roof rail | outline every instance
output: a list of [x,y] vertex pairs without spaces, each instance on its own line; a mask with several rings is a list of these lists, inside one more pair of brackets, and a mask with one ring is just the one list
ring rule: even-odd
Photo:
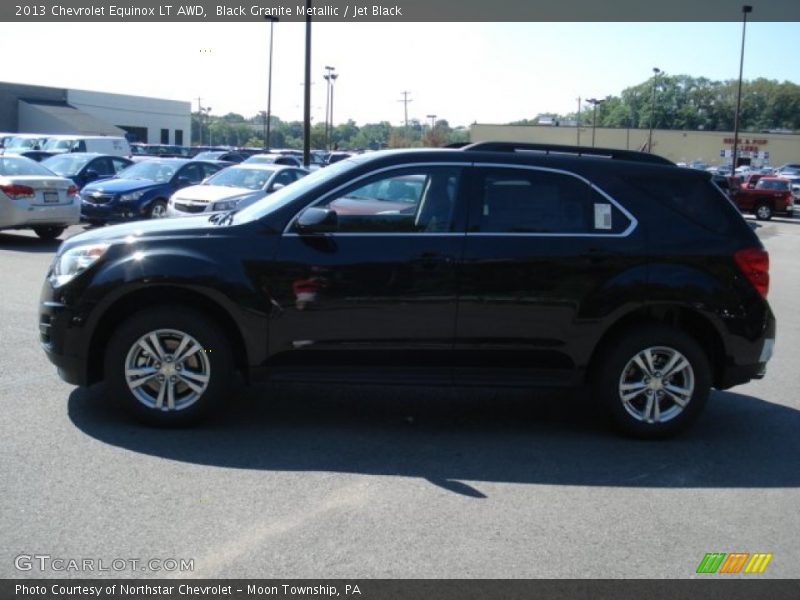
[[460,148],[465,151],[512,152],[536,152],[546,154],[585,156],[601,158],[668,165],[674,166],[674,163],[660,156],[648,153],[635,151],[577,146],[516,142],[494,142],[488,141],[473,143]]

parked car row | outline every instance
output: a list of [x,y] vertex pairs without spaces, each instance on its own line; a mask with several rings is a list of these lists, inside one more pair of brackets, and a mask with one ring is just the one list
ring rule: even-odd
[[40,163],[19,155],[10,154],[0,155],[0,229],[32,228],[42,238],[53,239],[59,236],[65,228],[83,221],[93,225],[171,216],[187,216],[202,212],[209,214],[243,207],[306,176],[310,171],[294,165],[268,164],[250,164],[231,167],[229,162],[180,158],[151,158],[137,163],[125,157],[92,153],[70,153],[51,156]]

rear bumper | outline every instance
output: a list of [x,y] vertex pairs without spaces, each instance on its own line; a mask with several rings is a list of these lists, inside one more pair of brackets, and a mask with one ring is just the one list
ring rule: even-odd
[[79,223],[80,213],[80,206],[75,201],[69,204],[49,205],[30,205],[28,201],[22,200],[14,200],[10,201],[0,201],[0,228],[13,228],[43,225],[62,225],[67,226]]

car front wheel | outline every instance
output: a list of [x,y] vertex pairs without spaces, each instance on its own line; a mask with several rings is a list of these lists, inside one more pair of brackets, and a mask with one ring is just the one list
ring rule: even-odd
[[164,200],[159,199],[159,200],[154,201],[150,208],[149,214],[150,218],[163,218],[167,217],[167,202]]
[[125,322],[112,336],[106,354],[105,369],[106,379],[112,396],[137,418],[150,424],[161,425],[179,425],[194,421],[206,415],[220,404],[231,380],[232,366],[230,344],[227,338],[216,324],[201,313],[177,307],[155,307],[154,309],[138,313]]
[[605,352],[597,373],[597,385],[604,408],[618,430],[625,434],[643,438],[664,438],[679,432],[697,418],[706,402],[710,391],[711,377],[709,363],[704,351],[695,340],[680,330],[661,326],[647,326],[628,333]]

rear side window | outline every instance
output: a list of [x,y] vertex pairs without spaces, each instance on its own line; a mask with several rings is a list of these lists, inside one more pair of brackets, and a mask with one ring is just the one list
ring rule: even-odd
[[692,177],[685,177],[656,174],[649,176],[640,176],[625,178],[626,182],[648,196],[656,199],[678,213],[708,230],[723,234],[731,233],[741,226],[742,218],[738,210],[719,188],[709,180]]
[[607,198],[600,194],[584,181],[571,175],[540,170],[497,168],[480,169],[478,188],[480,192],[477,226],[471,226],[470,230],[488,233],[570,234],[621,234],[631,226],[631,220]]

